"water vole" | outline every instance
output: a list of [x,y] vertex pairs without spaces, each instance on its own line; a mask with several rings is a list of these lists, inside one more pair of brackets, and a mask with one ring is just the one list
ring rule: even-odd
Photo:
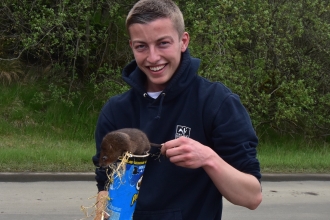
[[101,145],[101,151],[100,155],[99,164],[101,167],[105,167],[117,161],[118,157],[122,156],[126,151],[127,151],[135,155],[144,155],[150,150],[151,146],[156,147],[161,147],[161,144],[154,144],[149,142],[149,140],[144,132],[138,129],[134,128],[125,128],[117,130],[108,133],[103,139]]

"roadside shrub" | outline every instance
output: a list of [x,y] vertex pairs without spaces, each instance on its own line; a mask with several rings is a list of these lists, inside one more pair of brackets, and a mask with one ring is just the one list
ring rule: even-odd
[[[190,49],[193,56],[202,58],[201,75],[213,81],[221,81],[239,95],[250,114],[257,131],[263,131],[265,127],[270,127],[282,134],[297,134],[306,137],[330,138],[330,56],[330,2],[321,0],[270,1],[256,0],[212,0],[208,1],[196,0],[175,0],[183,11],[187,29],[191,37]],[[136,0],[98,0],[94,1],[84,0],[59,0],[55,1],[43,0],[30,1],[26,0],[16,1],[2,0],[0,8],[0,62],[18,60],[27,64],[51,70],[38,72],[42,79],[50,82],[48,88],[36,95],[35,100],[44,101],[55,100],[74,106],[77,99],[81,98],[81,91],[88,90],[98,100],[106,101],[105,96],[111,96],[129,88],[120,80],[120,72],[123,66],[133,58],[128,43],[128,38],[124,24],[128,11]]]
[[329,121],[330,117],[329,99],[330,91],[329,83],[330,59],[329,55],[330,49],[330,10],[329,2],[320,0],[306,1],[265,1],[259,0],[243,1],[212,0],[207,2],[201,1],[177,1],[183,8],[188,30],[191,36],[191,46],[192,54],[203,59],[201,75],[214,81],[221,81],[239,94],[244,104],[249,111],[256,129],[262,131],[264,127],[271,127],[282,133],[300,134],[306,137],[325,137],[329,135],[330,125]]
[[107,64],[115,67],[124,65],[128,60],[132,59],[127,42],[128,40],[124,26],[126,10],[127,5],[115,0],[100,0],[96,1],[82,0],[77,0],[69,1],[65,0],[51,1],[43,0],[33,1],[23,0],[17,1],[5,0],[1,2],[0,28],[2,31],[0,38],[3,44],[3,51],[0,58],[2,60],[7,60],[20,59],[27,63],[46,67],[50,65],[54,66],[59,65],[64,68],[65,77],[72,81],[78,80],[88,82],[90,75],[98,73],[98,69]]
[[23,72],[22,67],[20,62],[16,60],[12,60],[14,61],[0,61],[0,83],[3,83],[1,84],[6,85],[19,81],[19,80],[23,74]]

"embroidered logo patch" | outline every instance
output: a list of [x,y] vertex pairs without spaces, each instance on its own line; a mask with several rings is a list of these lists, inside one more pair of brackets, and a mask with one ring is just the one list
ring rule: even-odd
[[175,138],[178,138],[182,136],[189,137],[190,137],[190,134],[191,128],[185,126],[177,125],[176,130]]

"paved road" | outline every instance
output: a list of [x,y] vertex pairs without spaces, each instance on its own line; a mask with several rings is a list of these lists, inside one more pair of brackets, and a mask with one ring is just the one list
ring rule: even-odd
[[[59,181],[55,182],[0,182],[0,220],[45,220],[67,220],[94,219],[85,217],[84,213],[80,210],[80,206],[90,206],[94,204],[95,198],[87,199],[96,195],[96,187],[94,181],[76,181],[64,182]],[[330,181],[288,181],[286,182],[263,182],[263,201],[257,210],[252,211],[241,207],[235,206],[226,201],[224,203],[223,220],[289,220],[330,220]],[[90,213],[93,210],[89,209]]]
[[224,206],[223,217],[224,220],[234,220],[238,219],[251,220],[330,220],[330,181],[298,181],[296,182],[263,182],[263,201],[257,209],[253,211],[246,209],[242,207],[234,206],[227,201]]

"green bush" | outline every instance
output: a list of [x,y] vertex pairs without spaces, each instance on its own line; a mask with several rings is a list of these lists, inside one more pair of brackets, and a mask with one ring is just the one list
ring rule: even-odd
[[[183,11],[187,29],[191,37],[190,49],[193,56],[202,58],[201,75],[213,81],[221,81],[240,96],[249,113],[258,132],[269,126],[281,133],[302,135],[306,137],[315,137],[328,138],[330,133],[330,56],[330,1],[316,0],[275,1],[249,0],[212,0],[208,1],[196,0],[175,0]],[[27,65],[38,65],[50,71],[39,71],[40,78],[52,81],[45,90],[37,92],[34,100],[42,105],[51,100],[74,106],[82,96],[82,91],[89,91],[96,99],[105,101],[107,97],[127,89],[120,78],[120,69],[133,58],[128,43],[128,37],[124,26],[126,15],[136,0],[100,0],[96,1],[82,0],[61,0],[55,1],[41,0],[31,1],[25,0],[17,1],[3,0],[0,7],[0,60],[19,60]]]
[[192,54],[203,58],[202,75],[214,81],[221,81],[241,96],[242,101],[250,113],[257,131],[269,126],[283,133],[295,133],[309,137],[325,137],[329,135],[330,125],[330,89],[329,85],[330,57],[330,10],[329,2],[320,0],[300,1],[270,1],[254,0],[248,1],[240,0],[234,1],[215,0],[206,2],[202,1],[177,1],[183,8],[188,30],[191,35],[191,46]]
[[122,65],[132,58],[127,42],[128,40],[124,26],[125,17],[122,15],[127,13],[127,6],[115,0],[100,0],[96,1],[84,0],[75,0],[71,1],[65,0],[54,1],[40,0],[35,1],[21,0],[3,0],[0,7],[1,35],[0,41],[3,46],[2,59],[17,59],[19,58],[27,63],[37,64],[45,67],[49,65],[53,66],[57,65],[64,66],[65,76],[74,81],[76,76],[81,80],[88,81],[90,75],[97,73],[99,69],[105,64],[115,66]]

